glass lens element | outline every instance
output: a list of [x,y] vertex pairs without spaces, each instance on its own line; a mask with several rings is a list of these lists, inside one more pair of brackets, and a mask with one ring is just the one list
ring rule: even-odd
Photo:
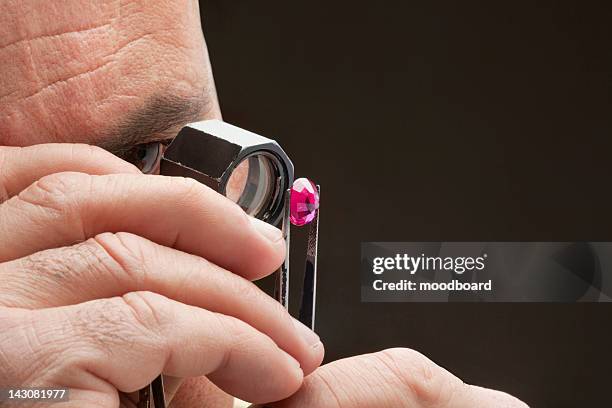
[[235,167],[233,171],[228,180],[226,188],[226,196],[231,200],[236,203],[237,203],[245,189],[248,177],[249,165],[249,160],[244,160]]
[[277,172],[270,157],[263,154],[257,154],[248,157],[236,166],[229,178],[226,187],[226,196],[239,205],[250,215],[260,218],[262,214],[269,210],[276,193],[276,178]]

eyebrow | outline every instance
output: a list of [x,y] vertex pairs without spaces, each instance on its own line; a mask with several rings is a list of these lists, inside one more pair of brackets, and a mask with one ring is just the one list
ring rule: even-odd
[[173,138],[181,127],[191,122],[197,121],[206,112],[208,104],[201,98],[189,98],[166,94],[153,96],[146,101],[143,107],[129,114],[115,124],[110,126],[107,132],[108,136],[101,140],[97,145],[122,158],[136,145],[158,141],[163,141]]

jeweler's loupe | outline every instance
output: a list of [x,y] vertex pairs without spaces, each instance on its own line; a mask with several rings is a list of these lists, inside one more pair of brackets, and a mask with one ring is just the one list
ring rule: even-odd
[[205,184],[239,204],[249,214],[279,227],[282,221],[284,200],[287,190],[291,188],[293,181],[293,165],[287,155],[275,141],[217,120],[211,120],[191,124],[183,128],[165,151],[160,164],[160,174],[190,177]]
[[[294,181],[294,168],[292,162],[277,142],[218,120],[209,120],[188,125],[181,130],[164,152],[160,162],[161,175],[190,177],[208,186],[236,203],[248,214],[281,228],[287,247],[285,261],[276,273],[275,298],[288,309],[290,224],[300,227],[308,225],[308,244],[306,252],[306,261],[299,320],[314,330],[316,289],[319,205],[320,187],[304,177]],[[161,374],[152,384],[140,391],[139,408],[166,408]]]

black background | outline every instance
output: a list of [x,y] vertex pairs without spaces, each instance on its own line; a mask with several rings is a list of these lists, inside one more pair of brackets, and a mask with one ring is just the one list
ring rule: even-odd
[[[322,185],[318,330],[326,344],[327,361],[393,346],[414,348],[469,382],[510,392],[535,407],[610,407],[609,387],[612,380],[612,306],[605,304],[368,304],[360,303],[359,254],[361,241],[542,240],[612,240],[611,130],[612,14],[607,2],[465,2],[235,1],[201,0],[204,27],[225,121],[278,140],[295,162],[297,176],[308,176]],[[294,262],[304,249],[294,228]],[[301,269],[294,265],[294,284]]]

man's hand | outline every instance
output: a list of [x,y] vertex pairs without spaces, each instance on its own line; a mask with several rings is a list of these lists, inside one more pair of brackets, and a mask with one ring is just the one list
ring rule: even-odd
[[0,384],[4,387],[70,387],[70,401],[57,407],[117,407],[121,393],[135,392],[162,373],[175,377],[207,376],[218,387],[240,398],[262,402],[286,398],[298,389],[304,376],[320,365],[324,349],[315,334],[292,319],[285,309],[249,282],[273,272],[285,258],[284,245],[280,231],[245,214],[236,204],[193,180],[139,174],[135,168],[97,147],[65,144],[0,149],[0,293]]
[[288,399],[274,404],[266,405],[272,408],[405,408],[528,408],[526,404],[507,394],[466,384],[416,351],[405,349],[390,349],[378,353],[363,355],[336,361],[321,367],[305,379],[303,386],[298,392]]

